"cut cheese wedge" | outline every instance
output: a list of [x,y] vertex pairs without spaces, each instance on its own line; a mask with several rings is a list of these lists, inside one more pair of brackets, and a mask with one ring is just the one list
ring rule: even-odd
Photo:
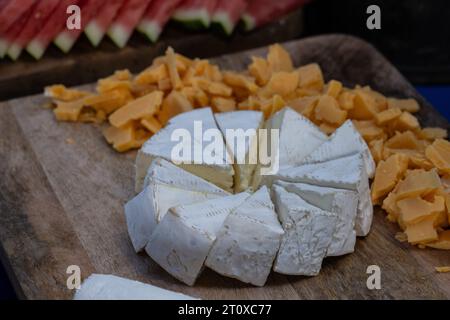
[[[301,164],[303,159],[327,140],[327,136],[316,126],[309,120],[290,108],[285,107],[267,120],[265,127],[268,130],[267,135],[262,135],[259,145],[267,145],[268,154],[278,151],[276,163],[277,161],[279,168],[295,166]],[[258,165],[252,184],[255,190],[265,178],[271,176],[267,175],[262,177],[261,165]],[[271,150],[272,139],[271,132],[272,129],[278,130],[279,144],[277,149]]]
[[251,195],[248,193],[245,192],[224,197],[171,208],[155,229],[150,240],[145,249],[149,256],[170,274],[181,281],[189,285],[193,285],[203,268],[204,262],[226,217]]
[[238,279],[238,280],[258,286],[264,285],[272,267],[272,265],[280,245],[281,238],[284,233],[279,222],[267,188],[263,187],[251,196],[226,218],[224,223],[217,235],[217,238],[206,259],[205,265],[217,272],[225,276]]
[[235,173],[234,180],[234,192],[240,192],[249,188],[256,166],[258,143],[258,131],[264,123],[264,116],[262,112],[256,111],[238,111],[234,112],[220,113],[215,115],[217,123],[224,137],[230,154],[234,161],[234,169]]
[[288,192],[281,186],[275,185],[271,188],[274,194],[275,205],[285,233],[282,239],[281,245],[274,266],[274,271],[282,274],[314,276],[318,274],[321,268],[322,262],[326,255],[329,247],[332,241],[336,226],[337,218],[336,214],[323,210],[308,203],[295,194]]
[[289,183],[281,181],[276,181],[275,184],[283,187],[289,192],[294,193],[310,204],[319,208],[325,211],[331,212],[337,215],[336,227],[329,247],[327,251],[327,256],[338,256],[354,252],[356,240],[356,234],[354,230],[358,201],[358,196],[356,192],[349,190],[317,186],[301,183]]
[[313,163],[317,163],[332,160],[357,153],[361,153],[363,157],[366,171],[369,178],[373,178],[375,171],[375,164],[368,146],[354,126],[350,119],[343,124],[330,136],[329,140],[316,149],[302,161],[304,164]]
[[136,281],[111,275],[101,274],[91,274],[82,284],[80,288],[75,292],[74,300],[196,300],[195,298],[179,293]]
[[161,220],[170,208],[175,206],[197,202],[229,195],[229,193],[206,181],[162,159],[157,158],[152,163],[145,178],[146,186],[138,195],[125,204],[125,213],[129,235],[136,253],[141,251],[147,244],[156,226]]
[[[169,161],[183,159],[173,159],[173,152],[177,156],[179,155],[176,150],[184,147],[185,150],[191,151],[190,161],[180,161],[180,167],[228,191],[232,191],[234,170],[231,164],[231,159],[228,153],[222,136],[215,138],[210,142],[202,141],[203,134],[209,129],[215,129],[220,133],[210,108],[201,108],[181,114],[172,118],[166,126],[148,140],[147,140],[139,151],[136,160],[136,175],[135,184],[136,192],[140,192],[144,186],[143,182],[148,168],[153,160],[157,157],[165,159]],[[224,156],[217,160],[205,157],[205,152],[211,142],[220,148]],[[177,135],[177,133],[186,133],[191,139],[185,139]],[[195,160],[199,157],[199,161]]]
[[275,175],[270,177],[274,180],[281,180],[291,182],[301,182],[320,186],[352,190],[358,192],[358,205],[355,229],[357,236],[365,236],[369,233],[373,217],[373,212],[368,179],[363,160],[362,155],[357,154],[325,162],[314,164],[309,164],[297,167],[287,168],[282,169]]

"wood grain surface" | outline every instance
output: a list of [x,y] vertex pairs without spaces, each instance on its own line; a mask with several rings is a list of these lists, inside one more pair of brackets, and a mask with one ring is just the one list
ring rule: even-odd
[[[21,297],[29,299],[71,299],[74,293],[66,287],[66,268],[70,265],[80,265],[83,279],[94,272],[112,274],[141,281],[202,298],[219,299],[444,299],[450,298],[450,274],[435,273],[434,266],[450,265],[450,252],[428,249],[422,250],[396,240],[397,227],[386,220],[384,212],[376,208],[372,230],[368,237],[358,240],[355,254],[325,259],[321,273],[316,277],[283,276],[272,272],[265,287],[256,288],[219,275],[210,270],[205,270],[194,287],[189,287],[175,280],[144,254],[135,254],[127,233],[122,205],[133,196],[134,152],[119,154],[107,145],[102,136],[100,127],[86,124],[56,122],[51,111],[41,107],[46,101],[42,94],[8,101],[0,105],[0,238],[2,259],[7,265]],[[338,79],[350,86],[357,84],[369,85],[387,95],[416,98],[422,106],[419,116],[422,125],[440,126],[448,129],[450,125],[414,89],[391,64],[370,45],[356,38],[342,35],[330,35],[310,38],[285,44],[297,66],[315,61],[322,66],[326,79]],[[249,63],[251,55],[265,55],[266,48],[254,50],[212,59],[223,68],[242,69]],[[381,290],[369,290],[366,285],[368,265],[378,265],[381,269]]]

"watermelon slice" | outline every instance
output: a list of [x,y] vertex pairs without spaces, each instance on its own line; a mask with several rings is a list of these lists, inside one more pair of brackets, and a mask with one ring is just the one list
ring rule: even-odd
[[36,36],[29,42],[26,48],[27,52],[31,54],[37,61],[41,58],[48,46],[51,42],[56,36],[60,32],[66,27],[67,16],[66,10],[69,5],[74,5],[78,4],[79,0],[60,0],[59,4],[54,10],[47,20],[45,24],[40,30]]
[[172,15],[177,6],[181,3],[182,0],[152,0],[143,17],[141,21],[138,25],[137,30],[146,35],[152,42],[156,42],[159,37],[161,33],[163,28],[168,21]]
[[113,41],[119,48],[123,48],[128,41],[134,29],[141,19],[146,9],[150,2],[150,0],[128,0],[120,9],[114,21],[109,28],[107,32],[109,36]]
[[38,1],[36,5],[33,9],[32,13],[25,25],[13,42],[9,47],[7,54],[12,60],[16,60],[20,55],[23,49],[28,43],[37,33],[39,29],[43,27],[47,19],[59,3],[59,0],[47,0],[43,1]]
[[93,19],[103,5],[105,4],[106,0],[87,0],[80,4],[80,9],[82,13],[81,25],[81,29],[75,29],[71,30],[65,29],[59,33],[56,37],[54,41],[55,45],[59,47],[65,53],[69,52],[72,47],[83,31],[88,23]]
[[3,33],[1,38],[0,39],[0,57],[4,57],[10,45],[19,34],[23,27],[24,26],[31,15],[33,11],[33,6],[32,6],[19,17],[10,27],[7,31]]
[[104,36],[108,28],[116,16],[119,10],[125,2],[125,0],[108,0],[107,5],[102,8],[98,13],[95,18],[90,21],[87,25],[84,32],[88,38],[92,45],[96,47],[100,43]]
[[31,8],[35,1],[36,0],[13,0],[3,3],[3,7],[0,13],[0,35],[3,35],[19,18]]
[[287,13],[299,7],[308,2],[308,0],[248,0],[248,5],[244,13],[241,18],[244,24],[244,30],[249,31],[255,28],[263,25],[275,20]]
[[225,33],[226,35],[230,35],[233,31],[248,3],[244,0],[219,0],[214,11],[211,21],[215,26],[219,27],[221,31]]
[[212,15],[216,6],[217,0],[184,0],[181,4],[175,11],[172,17],[172,19],[180,23],[186,27],[191,29],[195,29],[208,28],[210,24],[211,18]]

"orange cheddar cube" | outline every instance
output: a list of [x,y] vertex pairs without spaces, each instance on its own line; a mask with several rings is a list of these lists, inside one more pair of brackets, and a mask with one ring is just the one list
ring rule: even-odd
[[80,99],[81,98],[90,95],[90,93],[88,92],[83,91],[74,89],[69,89],[67,88],[63,85],[51,85],[53,86],[49,86],[45,87],[44,91],[44,95],[53,99],[58,100],[65,102],[68,102]]
[[169,73],[166,65],[164,64],[163,64],[155,66],[151,66],[140,73],[138,74],[134,80],[135,83],[140,84],[155,84],[159,82],[160,80],[164,79],[169,78]]
[[156,118],[152,116],[142,118],[140,122],[143,127],[144,127],[153,134],[158,132],[162,127],[162,126]]
[[161,109],[157,115],[158,121],[163,125],[165,125],[169,119],[178,114],[189,111],[193,110],[194,108],[190,101],[180,92],[174,90],[168,95],[164,98]]
[[110,126],[103,131],[103,134],[108,143],[113,145],[113,148],[119,152],[123,152],[128,150],[134,148],[135,144],[135,130],[133,124],[129,124],[121,128],[119,128],[112,126]]
[[353,108],[349,110],[349,118],[357,120],[369,120],[374,118],[377,112],[377,106],[375,101],[373,97],[367,93],[362,90],[356,90],[355,93],[354,104]]
[[446,140],[440,139],[436,139],[433,144],[427,147],[425,151],[426,156],[440,172],[448,174],[450,173],[450,142]]
[[376,163],[379,163],[383,158],[384,160],[383,153],[384,143],[382,139],[376,139],[369,142],[369,148],[371,152],[373,158]]
[[223,82],[228,85],[232,87],[236,87],[245,89],[249,91],[250,93],[254,93],[258,90],[258,86],[255,83],[255,79],[251,77],[241,74],[234,72],[228,71],[223,73]]
[[318,120],[322,120],[327,122],[331,124],[340,125],[346,120],[347,116],[347,111],[340,109],[338,103],[334,97],[328,95],[324,95],[320,97],[320,98],[315,109],[315,118]]
[[282,46],[278,44],[273,45],[269,46],[267,57],[267,61],[272,72],[278,72],[280,71],[289,72],[293,70],[293,64],[290,55]]
[[389,193],[394,188],[398,181],[402,178],[406,171],[408,167],[408,157],[404,155],[400,154],[396,154],[391,156],[385,160],[380,161],[377,167],[373,183],[371,193],[373,203],[379,203],[381,199]]
[[252,59],[252,63],[248,66],[248,71],[251,76],[255,78],[256,82],[259,86],[264,86],[269,80],[271,76],[271,69],[268,62],[264,59],[260,57],[254,57],[253,55]]
[[408,238],[408,242],[414,244],[425,243],[434,241],[438,240],[438,234],[434,226],[434,216],[423,218],[420,222],[407,226],[405,232]]
[[344,91],[339,95],[338,100],[339,104],[342,110],[349,110],[353,108],[354,106],[354,102],[355,94],[352,92],[348,91]]
[[83,99],[79,99],[79,100],[67,102],[58,102],[56,107],[53,111],[55,115],[57,120],[62,121],[76,121],[78,120],[82,110],[84,106],[84,102]]
[[445,211],[445,201],[443,197],[439,196],[435,196],[434,201],[430,202],[423,199],[419,197],[406,198],[398,201],[397,204],[400,213],[399,217],[399,221],[400,225],[407,226],[411,225],[419,222],[425,218],[432,216],[436,216],[441,213]]
[[325,89],[325,94],[331,96],[337,99],[343,87],[342,83],[336,80],[331,80],[327,85]]
[[368,142],[369,142],[376,139],[384,139],[385,135],[385,132],[380,127],[376,126],[375,122],[372,120],[365,120],[357,121],[359,120],[354,120],[352,121],[358,131],[367,143]]
[[159,109],[161,105],[163,97],[163,91],[155,91],[147,95],[134,100],[122,107],[113,112],[109,117],[110,123],[117,128],[122,127],[127,124],[133,120],[138,120],[142,118],[154,115]]
[[437,240],[432,242],[426,243],[426,246],[429,247],[437,249],[450,250],[450,230],[446,230],[439,232]]
[[397,200],[409,197],[422,196],[437,190],[442,187],[440,179],[435,169],[427,171],[423,170],[418,170],[408,171],[405,178],[398,183],[396,190],[396,196]]
[[375,116],[375,120],[378,125],[384,125],[393,120],[398,118],[402,115],[402,111],[400,109],[396,108],[391,108],[393,109],[388,109],[376,114]]
[[324,82],[323,75],[320,67],[317,63],[313,63],[301,67],[297,69],[299,74],[299,88],[305,88],[314,89],[318,91],[323,90]]
[[421,129],[418,133],[418,136],[423,139],[431,140],[432,141],[436,139],[443,139],[447,138],[447,130],[442,128],[428,127],[429,128],[425,128]]
[[299,77],[298,72],[289,72],[282,71],[273,73],[268,83],[263,89],[268,92],[269,95],[278,94],[282,96],[286,96],[289,94],[294,92],[298,85]]
[[177,61],[175,53],[173,49],[174,48],[169,47],[166,51],[167,67],[171,84],[173,89],[179,89],[182,87],[182,83],[177,67]]
[[398,108],[402,110],[403,111],[407,111],[411,113],[417,112],[420,108],[419,105],[415,99],[405,99],[387,98],[388,108]]
[[307,117],[307,118],[311,118],[313,114],[315,108],[319,100],[319,97],[315,96],[307,96],[305,97],[297,98],[288,102],[289,106],[296,111],[301,114]]
[[232,99],[220,97],[212,97],[211,102],[214,112],[227,112],[232,111],[236,109],[236,104],[234,100]]

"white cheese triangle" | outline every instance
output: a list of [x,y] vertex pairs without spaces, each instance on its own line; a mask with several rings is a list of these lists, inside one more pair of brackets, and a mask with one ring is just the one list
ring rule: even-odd
[[195,300],[195,298],[179,293],[160,288],[155,286],[132,280],[111,275],[97,274],[92,274],[82,283],[81,288],[76,291],[74,298],[74,300]]
[[313,276],[318,274],[321,268],[322,262],[326,255],[329,247],[332,241],[337,219],[337,215],[309,204],[294,193],[287,192],[283,187],[277,185],[273,185],[272,190],[274,194],[275,205],[285,233],[284,234],[274,266],[274,271],[284,274]]
[[[252,152],[257,156],[258,135],[258,131],[262,126],[264,122],[264,116],[262,112],[256,111],[245,110],[243,111],[220,113],[215,114],[216,121],[224,137],[230,154],[234,161],[234,165],[233,165],[235,173],[234,178],[234,191],[239,192],[243,191],[250,187],[251,181],[256,167],[256,163],[251,163],[249,153]],[[245,138],[244,141],[234,138],[227,133],[227,129],[240,130],[244,131],[239,137]],[[246,161],[237,161],[241,158]]]
[[155,229],[145,249],[148,255],[164,269],[176,278],[188,285],[193,285],[195,281],[203,269],[203,265],[207,255],[212,246],[218,232],[222,226],[225,219],[238,206],[250,196],[249,193],[244,192],[239,194],[224,197],[171,208]]
[[[286,107],[281,110],[270,117],[266,122],[265,127],[268,131],[268,136],[261,139],[260,144],[267,143],[270,153],[275,151],[270,149],[271,143],[271,129],[279,130],[279,147],[278,145],[279,154],[278,161],[280,170],[281,168],[300,165],[303,159],[327,140],[328,138],[318,127],[305,117],[288,107]],[[252,184],[255,191],[263,179],[264,180],[269,176],[261,176],[261,167],[259,164]]]
[[258,286],[264,285],[272,267],[273,261],[279,248],[281,238],[284,232],[279,223],[270,196],[266,187],[262,187],[251,196],[226,218],[224,223],[217,235],[217,238],[206,259],[205,265],[219,273],[226,276],[238,279],[238,280]]
[[355,225],[355,229],[357,236],[366,236],[370,230],[373,217],[373,208],[370,195],[369,183],[363,160],[361,153],[325,162],[314,164],[309,164],[296,167],[282,169],[275,175],[270,178],[274,180],[281,180],[291,182],[301,182],[320,186],[338,188],[357,191],[358,195],[358,207]]
[[142,250],[146,245],[155,227],[171,207],[225,196],[230,194],[215,185],[180,168],[163,159],[156,158],[149,168],[146,179],[147,185],[139,194],[125,204],[125,213],[129,235],[131,239],[134,249],[138,252]]
[[289,192],[294,193],[310,204],[320,208],[325,211],[331,212],[337,215],[336,229],[333,235],[332,241],[327,251],[327,256],[338,256],[354,252],[354,247],[356,240],[356,234],[354,229],[358,202],[358,195],[355,191],[326,187],[317,186],[301,183],[292,183],[280,181],[276,181],[275,184],[283,187]]
[[303,164],[323,162],[351,155],[357,153],[361,153],[363,157],[366,171],[369,178],[373,178],[375,171],[375,164],[368,146],[354,126],[351,120],[347,120],[330,136],[329,140],[321,145],[301,161]]
[[[148,140],[144,144],[137,154],[136,163],[136,171],[135,186],[136,192],[140,192],[144,185],[144,180],[147,170],[153,159],[158,157],[166,160],[171,161],[172,157],[172,151],[176,145],[179,145],[180,140],[172,141],[171,138],[173,132],[178,129],[184,129],[189,132],[192,140],[191,146],[191,157],[194,158],[194,142],[195,138],[194,129],[194,121],[201,121],[202,125],[202,134],[209,129],[214,129],[219,130],[216,124],[214,117],[210,108],[200,108],[192,111],[180,114],[170,119],[167,125]],[[224,155],[221,164],[209,164],[205,163],[197,164],[192,163],[188,164],[180,164],[180,167],[202,178],[215,184],[225,190],[232,191],[234,171],[223,138],[217,142],[223,151]],[[203,141],[203,149],[212,142]]]

